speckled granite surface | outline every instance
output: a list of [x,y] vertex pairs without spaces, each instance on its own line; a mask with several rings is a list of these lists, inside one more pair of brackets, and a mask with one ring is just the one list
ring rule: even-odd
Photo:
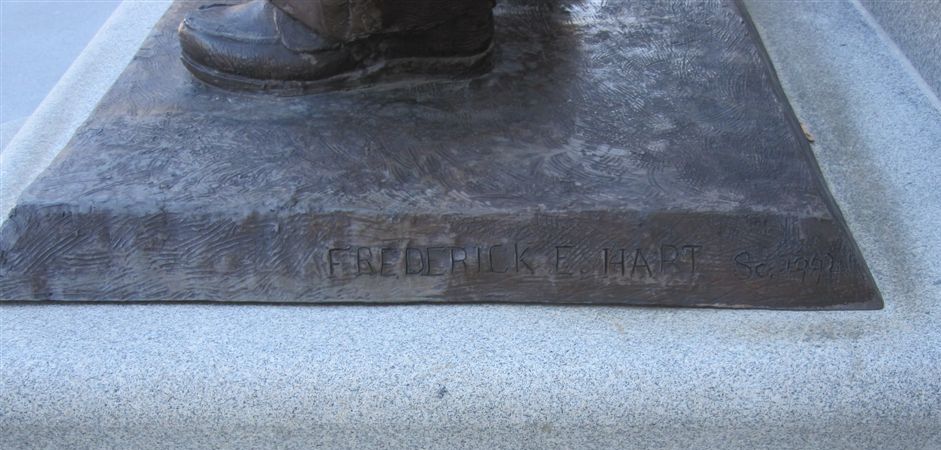
[[935,149],[941,138],[941,115],[849,3],[749,1],[749,6],[796,111],[814,137],[817,158],[886,299],[885,310],[858,312],[792,312],[492,305],[353,307],[182,305],[13,305],[0,307],[0,448],[58,447],[173,448],[181,447],[564,448],[826,448],[931,449],[941,447],[941,271],[938,261],[941,163]]
[[871,13],[879,24],[910,60],[937,95],[941,95],[941,0],[860,0],[861,4]]

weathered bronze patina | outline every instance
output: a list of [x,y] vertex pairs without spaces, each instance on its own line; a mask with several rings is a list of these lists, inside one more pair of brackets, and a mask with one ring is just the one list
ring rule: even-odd
[[748,18],[736,2],[684,2],[501,2],[496,8],[492,70],[469,78],[409,77],[360,88],[291,98],[224,90],[196,81],[179,62],[178,24],[195,5],[187,1],[174,6],[91,117],[56,161],[26,192],[0,231],[0,297],[5,299],[130,301],[181,300],[303,302],[523,302],[821,309],[881,308],[882,300],[826,186]]

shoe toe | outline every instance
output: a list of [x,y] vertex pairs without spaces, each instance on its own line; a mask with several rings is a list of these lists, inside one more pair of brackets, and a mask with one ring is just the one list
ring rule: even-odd
[[209,5],[187,14],[182,22],[181,27],[196,32],[215,37],[228,39],[241,42],[275,42],[278,38],[278,31],[274,21],[273,7],[268,4],[266,0],[254,0],[247,3],[234,5],[218,4]]
[[275,26],[272,11],[265,0],[255,0],[247,3],[236,5],[211,5],[194,11],[187,15],[181,23],[178,31],[183,58],[190,66],[200,67],[204,70],[227,73],[249,78],[268,79],[272,77],[273,67],[286,56]]
[[[255,0],[239,5],[214,5],[191,12],[179,25],[179,38],[184,62],[197,75],[213,75],[228,74],[236,77],[257,80],[288,80],[297,81],[322,79],[352,68],[355,64],[348,51],[340,46],[333,46],[320,39],[313,31],[284,26],[289,24],[267,0]],[[286,36],[291,45],[285,41]]]

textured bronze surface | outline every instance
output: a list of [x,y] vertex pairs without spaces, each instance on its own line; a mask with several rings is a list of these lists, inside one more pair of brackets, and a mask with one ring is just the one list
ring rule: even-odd
[[368,89],[286,98],[223,91],[193,80],[179,62],[175,26],[192,2],[174,5],[92,116],[52,166],[27,190],[0,232],[0,298],[34,300],[172,300],[342,302],[486,301],[823,309],[881,308],[882,300],[823,180],[750,23],[736,3],[735,2],[501,2],[495,10],[497,27],[493,72],[476,78],[450,81],[409,80]]

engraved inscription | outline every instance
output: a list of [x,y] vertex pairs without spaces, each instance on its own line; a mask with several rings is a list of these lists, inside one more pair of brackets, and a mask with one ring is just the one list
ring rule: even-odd
[[640,248],[630,249],[615,249],[603,248],[603,268],[604,274],[617,274],[621,275],[655,277],[655,274],[678,273],[685,273],[694,274],[696,270],[696,262],[697,254],[703,246],[690,244],[680,246],[664,244],[660,246],[659,250],[651,251]]
[[744,279],[762,279],[771,280],[776,278],[787,277],[793,278],[803,282],[821,283],[827,280],[829,276],[838,272],[835,258],[831,253],[817,254],[819,253],[803,254],[781,255],[771,258],[762,259],[758,258],[748,251],[743,251],[736,254],[733,259],[738,275]]
[[489,245],[458,246],[450,245],[408,246],[401,247],[348,245],[328,248],[325,253],[329,277],[365,276],[388,278],[411,277],[435,277],[455,275],[481,276],[494,275],[515,275],[528,276],[551,275],[561,278],[591,276],[630,279],[656,279],[660,277],[691,277],[700,270],[703,246],[696,244],[662,244],[649,246],[588,248],[568,243],[536,247],[523,242],[508,242]]

